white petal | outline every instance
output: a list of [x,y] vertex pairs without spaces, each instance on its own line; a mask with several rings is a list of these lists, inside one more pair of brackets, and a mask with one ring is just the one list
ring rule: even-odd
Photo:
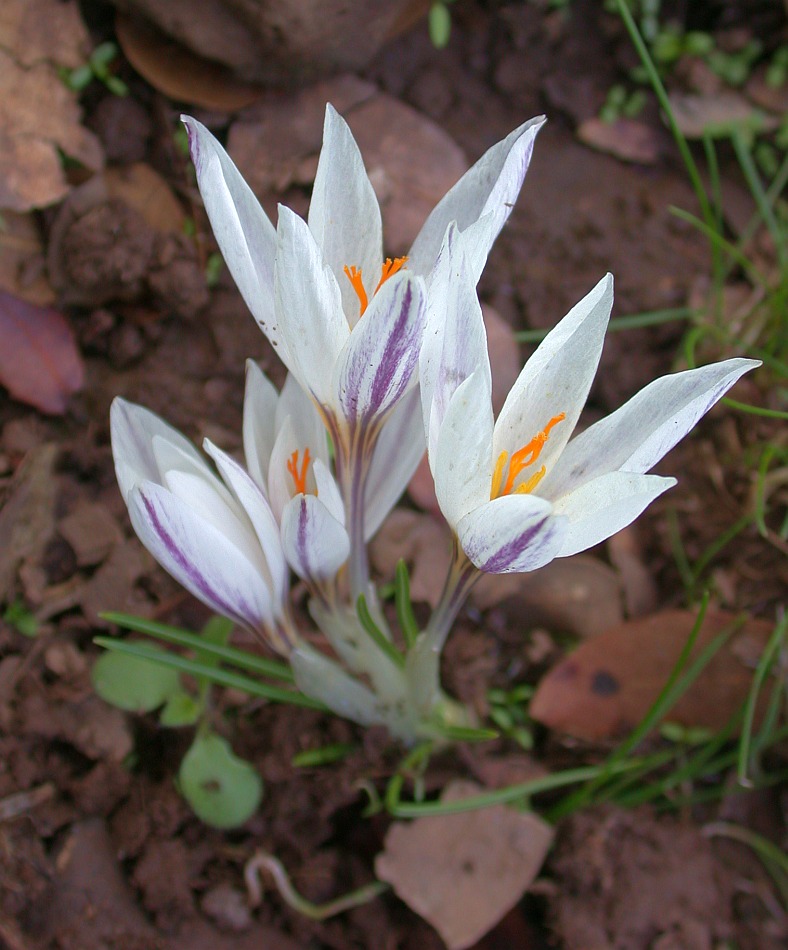
[[246,464],[250,475],[263,491],[267,491],[267,474],[275,437],[275,416],[279,395],[276,389],[264,373],[253,360],[246,360],[246,381],[243,411],[243,442]]
[[265,575],[267,573],[259,546],[246,516],[238,503],[233,499],[233,506],[228,506],[223,497],[208,483],[195,474],[172,470],[165,474],[164,486],[175,496],[186,504],[203,519],[225,535],[238,550]]
[[526,364],[508,395],[495,426],[494,453],[496,460],[502,451],[512,453],[526,445],[547,426],[551,419],[565,412],[566,418],[553,428],[537,460],[523,471],[522,481],[544,464],[550,472],[553,461],[559,457],[570,437],[584,405],[598,365],[613,300],[613,277],[608,274],[587,296],[580,301],[546,337]]
[[345,525],[345,517],[344,504],[336,480],[327,466],[321,459],[316,459],[313,466],[314,477],[316,488],[316,495],[335,520],[341,524]]
[[322,702],[335,713],[364,726],[384,723],[378,711],[379,700],[370,690],[327,657],[303,643],[297,645],[287,658],[294,672],[297,687],[303,693]]
[[413,381],[424,331],[426,292],[423,279],[401,271],[386,282],[372,300],[363,318],[354,328],[337,364],[337,399],[345,419],[369,423],[384,416],[403,397]]
[[274,595],[274,610],[281,613],[281,607],[287,594],[289,582],[288,571],[282,548],[278,523],[262,490],[243,469],[240,465],[206,439],[204,443],[205,450],[213,459],[226,483],[243,509],[251,524],[262,553],[264,575],[269,586]]
[[365,532],[367,540],[375,534],[385,518],[404,492],[426,449],[420,406],[419,388],[413,388],[403,398],[385,420],[373,452],[365,487]]
[[484,215],[492,214],[489,226],[475,235],[478,258],[481,262],[480,273],[490,248],[514,206],[530,162],[535,136],[546,120],[540,115],[522,125],[503,140],[488,150],[466,174],[458,181],[433,210],[416,239],[410,252],[409,268],[416,273],[429,273],[436,258],[449,222],[456,221],[460,231],[464,231]]
[[343,270],[345,266],[353,266],[361,270],[366,292],[370,300],[381,275],[382,255],[382,225],[378,201],[368,177],[358,147],[346,122],[329,103],[326,109],[323,143],[313,188],[308,220],[310,228],[327,264],[332,268],[341,289],[343,309],[352,327],[359,319],[359,299]]
[[[291,418],[287,417],[279,429],[272,453],[269,469],[268,491],[270,503],[277,521],[281,521],[282,513],[285,506],[294,495],[296,487],[294,479],[287,468],[294,452],[299,452],[296,461],[299,471],[303,465],[306,446],[296,440]],[[308,491],[313,493],[315,489],[312,467],[308,466],[307,471],[306,486]]]
[[491,452],[493,421],[489,383],[484,373],[477,371],[459,386],[452,399],[441,426],[434,456],[430,460],[435,482],[436,496],[442,512],[452,529],[468,513],[488,501],[491,486],[492,468]]
[[133,526],[140,539],[157,561],[191,593],[212,609],[259,633],[273,624],[270,592],[255,566],[229,541],[225,534],[203,518],[183,501],[162,487],[151,482],[144,482],[130,492],[129,499],[129,512]]
[[161,472],[153,447],[154,436],[178,447],[185,456],[190,456],[197,466],[206,466],[192,442],[149,410],[116,396],[111,406],[110,419],[112,449],[119,486],[125,501],[134,485],[144,480],[161,483]]
[[458,386],[475,371],[480,371],[491,380],[485,328],[474,280],[468,269],[464,242],[453,223],[448,230],[432,275],[428,297],[426,326],[419,364],[422,408],[430,449],[434,453],[439,430],[451,399]]
[[308,447],[312,459],[321,459],[328,464],[329,454],[327,434],[319,413],[313,401],[291,373],[287,375],[276,410],[276,431],[280,430],[286,418],[290,418],[295,441],[293,449],[298,448],[302,451]]
[[594,479],[559,499],[554,506],[555,513],[566,515],[569,523],[558,557],[565,557],[585,550],[608,538],[635,520],[650,503],[665,491],[676,484],[676,479],[625,472],[612,472]]
[[274,307],[274,262],[276,251],[276,231],[251,190],[224,149],[204,125],[191,117],[181,116],[188,133],[192,159],[195,167],[198,185],[218,245],[230,271],[247,305],[266,336],[277,347],[280,358],[285,359]]
[[516,494],[499,497],[474,510],[461,520],[457,528],[458,539],[467,556],[480,570],[490,573],[516,573],[535,570],[557,557],[566,529],[566,519],[552,514],[552,506],[543,499],[528,494]]
[[301,579],[318,582],[332,578],[348,558],[350,547],[349,538],[343,526],[330,513],[325,505],[315,496],[298,494],[286,505],[282,515],[281,532],[283,546],[288,562]]
[[569,443],[554,470],[539,487],[539,492],[546,497],[555,498],[601,474],[619,470],[637,473],[646,472],[676,444],[743,374],[760,365],[758,361],[743,359],[733,359],[663,377],[652,382],[616,411],[588,428]]
[[330,268],[323,263],[321,252],[305,222],[288,208],[280,205],[277,253],[274,278],[276,307],[286,351],[279,355],[304,388],[322,405],[331,405],[333,370],[338,356],[349,335],[349,327],[342,310],[339,286]]

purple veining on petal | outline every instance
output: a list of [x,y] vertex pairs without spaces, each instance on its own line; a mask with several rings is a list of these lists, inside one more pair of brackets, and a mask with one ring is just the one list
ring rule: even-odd
[[309,556],[308,527],[308,514],[306,500],[303,494],[299,501],[299,507],[297,525],[296,549],[298,550],[303,572],[308,578],[312,574]]
[[[426,309],[423,296],[414,302],[414,288],[411,281],[405,281],[396,317],[385,333],[386,344],[381,361],[377,367],[367,360],[371,348],[377,348],[377,341],[369,341],[369,346],[354,353],[345,377],[342,398],[343,408],[349,418],[361,418],[367,420],[390,409],[406,391],[418,362],[420,341],[422,336]],[[412,312],[415,306],[419,312],[414,316]]]
[[526,548],[534,544],[536,548],[541,549],[550,543],[559,527],[557,523],[545,527],[548,521],[554,520],[550,514],[536,523],[530,525],[523,532],[498,549],[484,561],[480,563],[472,550],[472,545],[466,545],[466,555],[483,571],[489,573],[505,573],[522,555]]
[[197,593],[203,597],[213,606],[223,613],[253,627],[259,627],[259,619],[246,601],[241,597],[236,605],[231,604],[215,590],[207,579],[198,569],[195,564],[186,558],[182,549],[162,523],[152,502],[141,492],[140,494],[149,522],[164,544],[176,567],[182,571],[187,581]]

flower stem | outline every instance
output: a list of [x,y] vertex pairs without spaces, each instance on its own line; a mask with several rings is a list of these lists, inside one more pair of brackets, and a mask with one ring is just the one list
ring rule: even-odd
[[479,571],[465,555],[455,537],[453,541],[453,552],[452,561],[440,600],[434,611],[424,632],[425,645],[435,652],[440,653],[456,617],[474,584],[480,575]]
[[441,598],[433,613],[427,626],[415,643],[407,652],[406,667],[410,684],[411,702],[422,715],[429,714],[440,700],[440,655],[453,622],[473,585],[480,575],[478,570],[468,559],[454,538],[452,561]]
[[336,453],[335,461],[337,477],[345,507],[346,528],[350,542],[350,551],[348,566],[351,602],[355,603],[360,595],[367,596],[369,583],[369,571],[365,539],[365,526],[364,493],[366,478],[365,454],[366,447],[363,433],[355,432],[348,438],[343,438],[344,433],[331,431]]

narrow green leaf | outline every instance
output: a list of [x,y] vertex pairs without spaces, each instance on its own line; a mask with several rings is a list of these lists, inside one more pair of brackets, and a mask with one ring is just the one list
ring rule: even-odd
[[93,640],[97,645],[111,651],[154,661],[182,672],[205,678],[211,682],[238,689],[251,695],[273,701],[322,710],[326,708],[322,703],[296,691],[273,686],[221,668],[215,669],[197,661],[158,649],[153,645],[133,644],[107,637],[98,637]]
[[363,594],[360,594],[357,600],[357,611],[360,622],[375,644],[388,659],[400,668],[404,668],[405,658],[379,628],[372,617]]
[[294,682],[294,677],[290,667],[283,663],[252,655],[242,650],[217,643],[208,642],[199,634],[130,615],[113,612],[101,613],[102,618],[123,628],[146,634],[152,637],[219,657],[227,663],[262,675],[288,682]]
[[400,559],[397,563],[395,570],[395,604],[398,621],[408,650],[414,645],[419,634],[419,625],[415,617],[410,596],[410,589],[408,569],[404,559]]

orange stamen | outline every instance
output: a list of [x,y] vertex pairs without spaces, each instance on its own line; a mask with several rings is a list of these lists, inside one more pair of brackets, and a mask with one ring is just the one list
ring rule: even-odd
[[[356,294],[359,298],[360,308],[359,316],[363,315],[368,305],[368,297],[363,284],[362,275],[362,269],[345,265],[344,272],[350,281]],[[407,256],[393,259],[389,258],[382,264],[381,277],[373,292],[373,297],[385,282],[402,268],[408,260]]]
[[[501,452],[497,460],[493,474],[491,485],[490,499],[513,493],[531,493],[545,475],[547,469],[543,466],[515,489],[514,484],[516,479],[525,468],[533,464],[539,457],[552,429],[560,422],[566,418],[565,413],[560,413],[549,421],[545,429],[535,435],[532,440],[509,457],[506,451]],[[508,471],[506,480],[502,487],[503,473],[508,461]]]
[[287,463],[287,470],[293,479],[296,493],[299,494],[305,494],[307,490],[306,487],[306,482],[309,464],[311,459],[309,449],[305,448],[304,454],[300,472],[298,466],[299,450],[294,451]]
[[344,268],[344,272],[350,281],[353,288],[359,299],[360,305],[360,312],[359,316],[363,315],[368,305],[368,298],[362,280],[362,271],[354,266],[346,266]]
[[383,264],[381,270],[381,277],[375,289],[374,293],[376,293],[386,281],[400,270],[408,260],[408,256],[404,256],[395,259],[387,258]]

